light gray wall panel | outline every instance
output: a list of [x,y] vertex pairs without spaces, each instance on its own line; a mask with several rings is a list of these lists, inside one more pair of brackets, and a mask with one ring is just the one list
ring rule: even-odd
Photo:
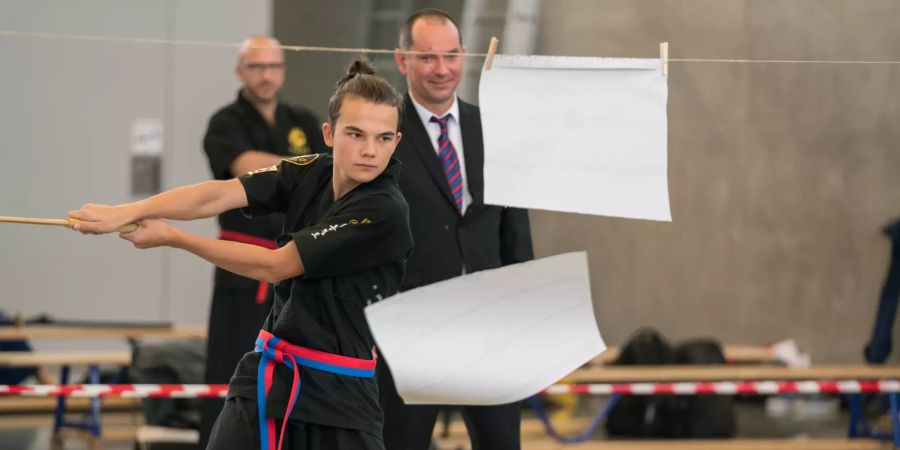
[[[5,62],[0,89],[0,135],[5,137],[0,159],[7,175],[0,191],[0,214],[59,218],[86,201],[117,203],[138,199],[130,195],[130,127],[135,118],[160,118],[164,125],[163,186],[169,188],[210,178],[201,142],[209,116],[221,106],[233,100],[238,84],[233,73],[237,49],[11,36],[0,36],[0,57]],[[43,312],[65,319],[170,320],[181,323],[205,323],[212,285],[212,266],[184,252],[167,250],[136,251],[115,236],[85,237],[63,229],[4,225],[0,234],[0,283],[6,287],[0,302],[2,308],[29,316]],[[269,1],[84,1],[80,2],[4,0],[0,2],[0,29],[100,36],[154,38],[237,43],[252,33],[269,33],[271,9]],[[184,225],[188,230],[213,237],[217,229],[213,220]]]

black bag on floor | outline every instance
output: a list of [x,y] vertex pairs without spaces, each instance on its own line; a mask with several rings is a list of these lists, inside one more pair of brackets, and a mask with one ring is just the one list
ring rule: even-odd
[[[206,357],[206,340],[198,339],[170,340],[158,342],[149,342],[133,341],[133,363],[128,374],[134,383],[173,384],[187,384],[202,383]],[[146,424],[174,428],[191,428],[195,429],[199,427],[199,399],[175,398],[145,398],[143,403]]]
[[[737,430],[733,400],[732,396],[716,395],[698,395],[696,396],[680,396],[679,401],[684,412],[681,435],[687,438],[733,438]],[[708,365],[725,364],[726,360],[721,346],[717,341],[710,339],[698,339],[679,344],[675,350],[677,363],[691,365]]]
[[[653,438],[726,438],[734,436],[736,428],[733,401],[730,396],[701,395],[697,396],[645,396],[624,395],[612,410],[606,422],[607,431],[610,436]],[[640,330],[627,341],[613,365],[654,365],[677,364],[713,365],[726,363],[720,343],[709,339],[692,340],[673,348],[658,331],[649,328]]]
[[[624,395],[611,411],[605,424],[608,434],[613,436],[666,438],[679,437],[681,415],[679,409],[678,399],[672,396],[650,396]],[[621,349],[614,365],[655,365],[674,364],[676,360],[675,350],[656,329],[646,328],[635,333]]]

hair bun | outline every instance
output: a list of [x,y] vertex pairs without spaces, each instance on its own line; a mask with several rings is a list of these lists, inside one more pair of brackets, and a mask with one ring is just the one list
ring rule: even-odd
[[363,59],[358,59],[351,64],[348,69],[348,75],[355,75],[360,74],[375,75],[376,73],[374,69],[367,60]]
[[361,74],[366,75],[376,75],[376,72],[367,60],[361,58],[350,64],[344,77],[339,80],[337,84],[340,85],[345,83],[357,76]]
[[333,127],[338,119],[345,96],[349,95],[357,97],[370,103],[388,105],[397,109],[398,119],[402,118],[403,108],[403,100],[399,93],[383,78],[379,76],[368,61],[361,57],[349,65],[344,76],[336,83],[335,90],[329,101],[329,122]]

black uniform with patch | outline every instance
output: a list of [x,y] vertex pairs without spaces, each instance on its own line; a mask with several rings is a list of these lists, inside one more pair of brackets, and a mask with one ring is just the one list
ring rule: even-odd
[[[223,108],[212,116],[204,141],[204,150],[208,157],[212,173],[215,179],[225,180],[233,178],[229,167],[244,151],[255,150],[286,157],[329,152],[321,131],[321,122],[309,111],[282,103],[276,107],[275,124],[270,126],[255,107],[239,93],[236,101]],[[222,229],[235,231],[272,240],[280,233],[283,220],[282,214],[271,214],[265,217],[250,219],[236,210],[232,210],[219,215],[219,223]],[[216,277],[217,285],[255,288],[256,281],[220,269]]]
[[[270,126],[255,107],[239,93],[236,100],[215,113],[210,120],[203,144],[214,178],[224,180],[233,178],[230,167],[243,152],[251,150],[262,151],[285,157],[328,152],[320,128],[321,122],[309,111],[282,103],[277,104],[274,125]],[[248,346],[252,346],[261,325],[271,307],[273,295],[270,288],[264,302],[257,301],[259,282],[216,267],[214,289],[209,321],[209,333],[205,382],[212,384],[227,383]],[[222,213],[218,218],[221,229],[237,232],[271,241],[280,233],[284,218],[282,214],[273,214],[251,220],[236,210]],[[217,399],[205,399],[202,406],[201,441],[205,443],[224,401]]]
[[[397,186],[400,162],[392,159],[384,172],[371,182],[361,184],[335,202],[332,184],[332,158],[326,154],[286,159],[278,167],[255,172],[241,177],[250,204],[243,212],[253,216],[275,212],[285,212],[284,233],[278,237],[278,245],[296,245],[306,272],[302,275],[275,285],[275,302],[262,328],[294,345],[360,359],[372,359],[374,343],[363,312],[365,306],[398,292],[412,242],[408,219],[408,207]],[[362,436],[381,447],[382,412],[379,405],[377,384],[374,378],[356,378],[301,367],[301,391],[291,415],[291,433],[308,435],[310,424],[321,427],[315,432],[329,436],[336,429]],[[224,425],[233,421],[252,421],[251,426],[257,427],[255,407],[259,353],[250,352],[243,357],[231,381],[228,400],[210,443],[210,448],[229,448],[223,438],[243,428]],[[267,398],[267,417],[276,419],[284,416],[292,378],[291,370],[280,364],[275,369],[274,383]]]

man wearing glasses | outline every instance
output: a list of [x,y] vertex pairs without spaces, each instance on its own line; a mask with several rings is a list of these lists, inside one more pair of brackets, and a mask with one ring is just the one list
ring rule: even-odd
[[[210,120],[203,144],[214,178],[224,180],[255,170],[279,164],[283,158],[327,151],[320,129],[321,123],[310,111],[285,104],[277,98],[285,77],[284,55],[278,40],[265,36],[252,36],[242,43],[235,72],[242,85],[235,101],[216,112]],[[272,304],[272,290],[268,284],[216,268],[213,297],[210,311],[205,382],[211,384],[225,384],[229,382],[238,362],[246,352],[252,350],[258,332]],[[236,209],[219,215],[220,239],[242,242],[275,248],[274,240],[281,230],[284,217],[279,213],[249,220]],[[205,447],[212,427],[224,402],[218,399],[204,400],[201,415],[201,444]]]

